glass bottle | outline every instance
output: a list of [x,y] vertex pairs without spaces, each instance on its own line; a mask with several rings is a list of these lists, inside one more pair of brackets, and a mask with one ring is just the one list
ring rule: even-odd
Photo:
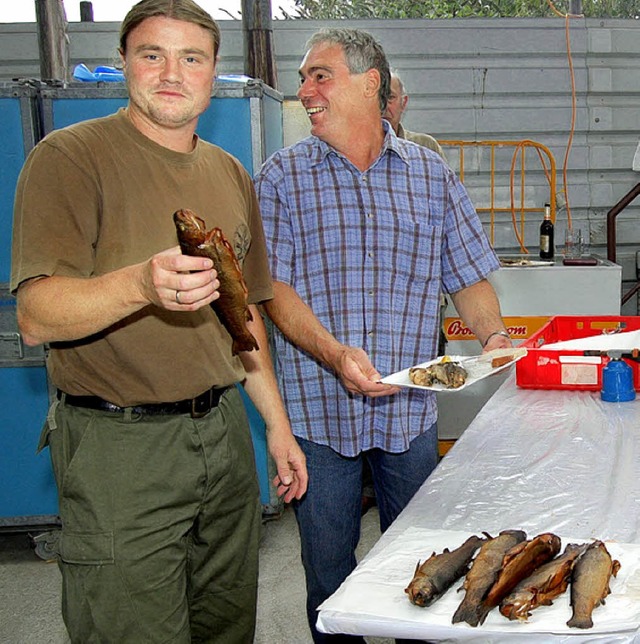
[[542,260],[552,260],[554,257],[554,225],[551,219],[551,209],[550,204],[546,203],[544,217],[540,227],[540,250],[539,255]]

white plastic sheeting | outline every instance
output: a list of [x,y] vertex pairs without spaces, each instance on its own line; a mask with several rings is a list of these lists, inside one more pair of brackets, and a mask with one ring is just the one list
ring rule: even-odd
[[[321,630],[384,637],[402,637],[444,642],[605,642],[609,643],[640,642],[640,618],[628,613],[616,620],[609,604],[630,600],[640,607],[640,577],[632,574],[640,562],[640,526],[640,398],[626,403],[604,403],[597,392],[518,389],[513,372],[482,410],[407,507],[334,596],[322,605],[318,619]],[[384,600],[393,576],[386,567],[394,552],[410,551],[420,530],[425,531],[422,561],[441,546],[444,535],[451,550],[461,544],[460,536],[489,532],[492,536],[505,529],[523,529],[530,538],[548,530],[563,538],[563,548],[568,538],[578,540],[600,539],[609,543],[622,565],[619,577],[612,580],[612,601],[594,611],[594,629],[584,630],[558,626],[551,613],[555,607],[537,608],[528,624],[513,623],[495,614],[477,629],[464,624],[453,625],[429,618],[429,610],[410,606],[404,591],[414,572],[397,576],[393,598],[396,608],[375,609],[376,601]],[[418,622],[406,619],[407,608],[421,610]],[[506,622],[498,629],[491,626],[496,619]],[[375,584],[381,570],[386,581]],[[359,582],[365,574],[366,586]]]
[[546,343],[540,347],[546,350],[588,350],[611,351],[630,351],[636,348],[640,347],[640,330],[607,334],[601,333],[587,337],[560,341],[551,343]]

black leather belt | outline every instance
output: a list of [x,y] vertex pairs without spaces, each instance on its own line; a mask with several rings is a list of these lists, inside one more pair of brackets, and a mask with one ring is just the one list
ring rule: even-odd
[[85,396],[71,395],[58,390],[57,395],[58,400],[64,400],[64,404],[114,413],[124,413],[125,409],[130,409],[132,413],[144,415],[171,415],[188,414],[195,419],[205,416],[210,410],[218,405],[220,400],[229,387],[223,388],[212,388],[194,398],[173,402],[135,405],[127,408],[121,407],[95,396]]

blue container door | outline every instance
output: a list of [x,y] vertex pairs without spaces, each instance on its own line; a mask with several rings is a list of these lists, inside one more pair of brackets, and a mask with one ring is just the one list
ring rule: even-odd
[[[36,454],[40,434],[48,409],[48,386],[45,368],[39,359],[34,366],[15,366],[19,361],[11,348],[19,345],[13,336],[17,331],[15,320],[15,301],[8,294],[8,282],[10,277],[13,206],[18,177],[25,159],[25,150],[31,148],[35,134],[26,130],[27,124],[35,122],[29,110],[35,109],[35,102],[21,99],[12,92],[0,99],[0,122],[2,126],[2,145],[0,149],[0,287],[0,332],[4,333],[0,364],[0,527],[26,527],[57,522],[57,493],[48,450]],[[16,92],[21,95],[27,90]]]
[[42,427],[46,418],[49,404],[46,372],[45,367],[0,368],[0,470],[2,483],[0,487],[0,526],[24,526],[55,522],[58,510],[57,493],[48,448],[36,454]]
[[20,99],[11,97],[2,97],[0,101],[0,124],[2,124],[2,144],[0,150],[0,282],[9,282],[11,261],[12,216],[16,185],[20,171],[24,162],[24,146]]

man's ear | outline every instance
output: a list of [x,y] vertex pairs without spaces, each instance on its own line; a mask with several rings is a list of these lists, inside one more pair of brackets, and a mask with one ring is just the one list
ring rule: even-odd
[[125,56],[123,50],[119,47],[118,51],[120,62],[121,69],[126,76],[126,65]]
[[211,87],[212,93],[214,91],[217,79],[217,72],[219,61],[221,59],[217,55],[214,63],[214,67],[212,80]]
[[380,82],[380,75],[378,70],[374,69],[371,69],[366,72],[365,79],[364,92],[365,90],[365,96],[369,97],[376,96],[379,92],[381,83]]

